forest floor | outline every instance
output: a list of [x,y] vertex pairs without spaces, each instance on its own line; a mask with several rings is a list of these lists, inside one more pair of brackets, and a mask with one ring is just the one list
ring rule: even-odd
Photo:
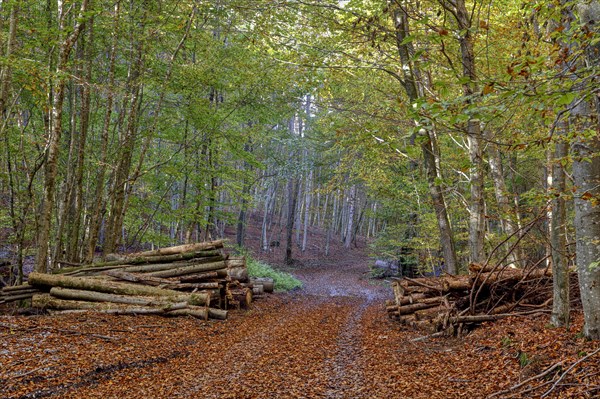
[[[254,303],[250,311],[232,311],[229,320],[204,322],[186,318],[167,319],[153,316],[112,316],[93,314],[22,316],[0,316],[0,398],[382,398],[485,398],[495,393],[497,398],[522,397],[539,397],[547,390],[549,398],[600,398],[600,356],[596,351],[599,344],[580,339],[581,315],[577,312],[570,331],[547,328],[548,316],[509,319],[484,325],[462,338],[440,338],[415,341],[422,333],[405,328],[387,318],[384,302],[392,293],[382,282],[369,280],[364,246],[350,251],[338,249],[327,259],[315,252],[314,259],[305,254],[294,266],[293,273],[304,282],[304,288],[295,292],[271,295]],[[538,378],[510,392],[499,393],[559,363],[545,378]],[[555,384],[561,374],[566,372],[565,377]],[[537,385],[538,390],[526,392]]]

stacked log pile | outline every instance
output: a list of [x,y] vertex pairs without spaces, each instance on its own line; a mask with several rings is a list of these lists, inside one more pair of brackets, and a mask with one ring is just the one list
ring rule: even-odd
[[397,279],[392,282],[395,300],[387,303],[387,311],[390,318],[404,324],[424,330],[430,333],[445,332],[460,333],[464,327],[483,322],[495,320],[512,315],[538,311],[550,304],[552,296],[552,270],[539,268],[521,269],[484,267],[477,264],[470,264],[469,275]]
[[42,292],[34,287],[28,284],[21,284],[23,285],[9,286],[3,287],[0,291],[0,304],[22,300],[26,300],[32,298],[34,294]]
[[253,299],[261,295],[266,283],[250,281],[244,257],[228,257],[223,251],[223,240],[179,246],[121,256],[112,255],[108,261],[58,269],[54,274],[32,273],[28,276],[28,284],[16,287],[5,287],[0,298],[7,302],[12,300],[31,299],[32,307],[54,311],[93,311],[115,314],[156,314],[166,316],[191,316],[202,319],[226,319],[228,309],[248,307]]

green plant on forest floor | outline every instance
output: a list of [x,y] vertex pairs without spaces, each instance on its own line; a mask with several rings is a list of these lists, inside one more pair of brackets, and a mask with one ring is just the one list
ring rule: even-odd
[[302,287],[302,282],[290,274],[285,272],[274,269],[273,267],[267,264],[263,263],[251,258],[247,258],[247,266],[250,277],[266,277],[274,279],[274,289],[279,292],[284,291],[290,291]]

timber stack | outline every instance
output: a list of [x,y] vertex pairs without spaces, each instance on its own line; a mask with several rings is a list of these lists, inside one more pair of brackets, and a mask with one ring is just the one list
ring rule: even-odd
[[190,316],[202,319],[226,319],[229,309],[247,308],[254,298],[260,297],[263,292],[272,292],[272,281],[249,280],[245,257],[230,257],[223,251],[223,240],[190,244],[131,254],[123,256],[111,255],[107,261],[90,264],[59,268],[52,274],[30,273],[27,284],[14,287],[5,287],[0,294],[0,301],[7,302],[31,298],[32,307],[52,311],[93,311],[114,314],[154,314],[166,316]]
[[395,300],[387,302],[386,307],[389,317],[404,324],[432,333],[447,333],[460,334],[463,329],[482,322],[495,320],[514,315],[520,315],[543,311],[551,302],[552,294],[552,273],[550,268],[536,268],[524,269],[502,268],[470,264],[468,275],[395,279],[392,283]]

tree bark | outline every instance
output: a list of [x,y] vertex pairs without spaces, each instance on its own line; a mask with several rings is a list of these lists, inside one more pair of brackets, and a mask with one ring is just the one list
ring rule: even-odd
[[34,295],[32,299],[32,306],[38,308],[45,309],[68,310],[87,310],[110,314],[128,315],[151,314],[169,316],[192,316],[203,320],[207,320],[209,316],[209,309],[204,307],[190,306],[183,308],[184,304],[174,304],[161,307],[145,306],[135,306],[117,303],[107,302],[93,302],[59,299],[47,294]]
[[484,245],[485,232],[486,228],[485,223],[485,216],[483,168],[483,154],[481,146],[481,137],[480,124],[478,120],[470,120],[468,124],[468,132],[469,154],[471,162],[471,166],[470,177],[471,195],[469,211],[469,236],[470,262],[477,263],[481,263],[485,261]]
[[146,273],[150,276],[160,277],[164,278],[169,277],[174,277],[205,272],[214,271],[222,269],[226,267],[224,262],[221,261],[219,262],[191,265],[178,268]]
[[[36,258],[35,269],[38,273],[47,271],[49,264],[49,253],[52,218],[55,203],[56,181],[58,170],[58,160],[60,149],[59,145],[62,131],[62,119],[66,80],[63,75],[67,74],[67,63],[73,47],[77,40],[86,20],[85,13],[87,12],[88,0],[83,0],[77,18],[77,23],[73,29],[63,40],[60,45],[58,62],[56,68],[57,77],[53,87],[52,116],[51,128],[47,144],[47,152],[45,170],[43,199],[37,239],[38,248]],[[66,17],[63,2],[59,11],[59,32],[63,35],[66,31]]]
[[292,255],[293,241],[293,233],[296,209],[296,204],[298,195],[297,194],[299,190],[299,180],[296,178],[290,178],[288,182],[288,209],[287,213],[286,234],[286,249],[284,261],[287,264],[291,264],[293,261]]
[[[595,95],[591,105],[589,101],[583,100],[579,107],[571,112],[579,119],[578,130],[582,131],[591,130],[594,134],[579,134],[572,146],[574,158],[573,165],[574,186],[576,187],[575,202],[576,259],[579,278],[580,292],[584,315],[584,333],[586,337],[593,339],[600,339],[600,209],[597,202],[600,197],[600,127],[598,123],[600,116],[600,99]],[[600,18],[600,2],[596,0],[589,2],[579,1],[578,10],[582,23],[591,31],[599,34],[598,22]],[[586,55],[589,63],[595,66],[599,65],[600,54],[598,52],[600,46],[596,44]]]
[[[29,283],[34,286],[44,286],[68,288],[122,295],[143,296],[172,297],[181,298],[181,292],[153,287],[119,282],[115,282],[98,279],[54,275],[34,272],[29,275]],[[204,305],[208,306],[210,302],[210,295],[203,293],[193,293],[186,296],[186,301],[191,304],[196,305]]]
[[[494,186],[494,190],[499,213],[502,232],[507,236],[515,236],[517,231],[516,225],[510,216],[513,214],[503,171],[501,155],[492,133],[489,129],[485,129],[484,134],[487,143],[486,144],[489,168]],[[510,264],[516,267],[521,266],[524,258],[520,245],[517,245],[512,252],[508,254],[507,259]],[[507,251],[510,250],[510,244],[508,241],[505,247]]]
[[186,306],[188,297],[185,295],[169,297],[150,297],[123,295],[112,294],[100,292],[73,289],[58,287],[52,287],[49,294],[57,298],[72,300],[78,300],[92,302],[107,302],[133,305],[148,306],[152,306],[164,308],[168,308],[174,305],[177,306],[182,303]]
[[552,255],[553,285],[553,307],[551,317],[551,323],[558,327],[569,327],[569,315],[570,311],[569,300],[569,258],[566,234],[567,225],[565,196],[566,192],[566,175],[563,163],[568,155],[568,144],[565,138],[568,133],[566,124],[560,127],[561,132],[557,138],[553,160],[553,173],[552,191],[551,193],[554,197],[552,201],[552,216],[550,233],[551,237]]
[[94,198],[97,200],[92,202],[91,206],[88,237],[84,248],[85,252],[84,263],[91,263],[93,259],[98,239],[103,210],[106,204],[106,200],[104,194],[105,179],[108,162],[108,155],[109,135],[113,110],[114,94],[112,89],[115,85],[115,67],[117,52],[117,41],[119,28],[120,12],[120,2],[116,2],[114,7],[113,16],[113,25],[111,47],[109,59],[108,76],[108,89],[106,93],[106,103],[102,130],[100,140],[100,163],[98,166],[98,172],[96,177]]
[[206,251],[206,256],[214,256],[218,253],[212,250],[223,248],[224,242],[223,240],[197,243],[187,244],[163,248],[156,250],[140,252],[127,255],[128,258],[148,257],[183,254],[181,253],[198,252],[199,257],[203,255],[200,251]]
[[[458,270],[456,253],[452,229],[448,215],[442,187],[439,182],[441,177],[437,160],[438,154],[434,150],[436,146],[436,139],[435,132],[421,129],[421,133],[425,139],[421,146],[426,170],[429,189],[436,215],[443,255],[447,271],[452,274],[456,274]],[[408,39],[410,35],[409,18],[404,9],[397,7],[393,11],[393,21],[395,26],[396,42],[397,49],[403,66],[403,78],[401,82],[411,103],[416,103],[421,96],[417,81],[419,70],[414,64],[411,54],[414,54],[414,49]],[[419,125],[418,119],[414,122]]]
[[344,247],[348,249],[350,248],[352,242],[353,230],[354,216],[356,196],[356,186],[352,185],[349,192],[348,197],[348,208],[346,228],[345,235]]

